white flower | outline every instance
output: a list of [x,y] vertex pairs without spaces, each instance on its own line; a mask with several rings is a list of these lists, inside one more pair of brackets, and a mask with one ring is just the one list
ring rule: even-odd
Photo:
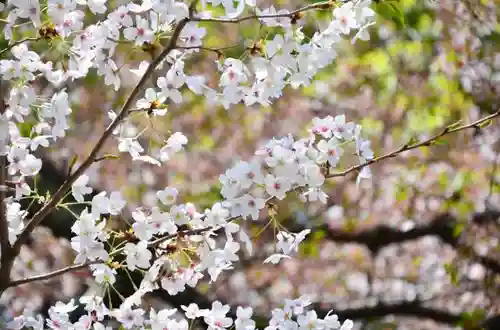
[[33,176],[37,174],[41,170],[42,164],[42,160],[37,158],[34,156],[30,154],[28,154],[25,158],[19,162],[19,169],[22,175],[25,176]]
[[132,226],[134,230],[135,235],[142,241],[147,241],[152,238],[156,230],[153,225],[142,211],[139,209],[133,212],[132,211],[132,216],[135,222]]
[[185,312],[185,316],[189,319],[194,319],[200,317],[208,317],[210,312],[210,310],[206,309],[199,309],[198,305],[194,303],[190,303],[187,307],[183,305],[181,307]]
[[295,250],[296,253],[298,250],[298,246],[306,237],[311,231],[310,229],[305,229],[300,232],[296,234],[294,234],[295,237],[293,242],[290,247],[289,251],[291,251]]
[[334,121],[333,133],[337,139],[351,140],[353,138],[353,134],[355,129],[355,123],[351,122],[346,123],[346,116],[344,115],[337,115],[339,116],[335,116]]
[[356,138],[356,152],[357,154],[360,158],[361,162],[364,162],[373,158],[374,157],[374,153],[371,149],[371,142],[366,140],[365,141],[360,138]]
[[144,149],[143,148],[135,138],[124,138],[120,137],[119,139],[120,143],[119,142],[118,148],[120,152],[128,152],[133,158],[137,158],[140,157],[140,153],[144,151]]
[[287,255],[283,254],[273,254],[271,255],[262,262],[265,263],[271,263],[275,264],[279,263],[281,259],[291,259],[291,257]]
[[128,306],[126,304],[122,304],[119,310],[114,310],[110,313],[117,318],[115,320],[119,321],[122,326],[126,329],[131,329],[138,328],[143,326],[144,320],[143,313],[144,315],[144,310],[138,309],[133,310]]
[[223,73],[220,78],[220,84],[222,87],[231,86],[235,86],[248,80],[248,76],[249,72],[245,65],[242,61],[235,59],[229,58],[225,60],[224,65],[225,68]]
[[123,198],[121,192],[115,191],[110,194],[109,201],[109,213],[112,215],[118,215],[126,204],[126,202]]
[[107,0],[87,0],[87,3],[90,10],[95,14],[104,14],[106,11],[106,4]]
[[328,329],[336,329],[340,328],[341,324],[338,320],[338,316],[334,314],[329,314],[333,311],[330,310],[327,314],[324,319],[324,326]]
[[182,150],[184,146],[188,141],[186,137],[181,133],[179,132],[175,132],[177,133],[172,134],[167,141],[167,144],[163,147],[161,148],[160,153],[160,159],[163,163],[164,162],[170,159],[171,155],[177,152]]
[[307,201],[312,202],[314,202],[319,201],[326,205],[328,196],[321,188],[315,187],[317,188],[312,188],[300,195],[301,200],[305,202]]
[[265,200],[261,198],[255,197],[251,195],[247,194],[246,194],[240,198],[239,202],[242,207],[241,214],[244,218],[245,217],[251,216],[253,220],[258,220],[260,211],[261,210],[265,207]]
[[154,35],[153,31],[149,27],[149,21],[146,19],[136,15],[136,27],[131,26],[124,29],[124,37],[128,40],[135,40],[135,45],[142,46],[146,42],[152,42]]
[[84,202],[84,198],[83,195],[86,195],[92,193],[92,188],[87,186],[87,185],[89,181],[89,177],[87,174],[83,174],[73,183],[72,188],[72,194],[76,201],[82,203],[80,202]]
[[266,191],[270,196],[275,197],[280,200],[282,200],[286,197],[286,193],[291,189],[291,183],[289,179],[285,177],[275,177],[272,175],[268,174],[265,178]]
[[147,248],[147,241],[141,241],[136,244],[131,243],[127,243],[124,248],[124,252],[126,255],[127,268],[133,272],[137,267],[140,268],[146,269],[150,267],[150,260],[152,256],[151,252]]
[[165,77],[160,77],[157,81],[157,85],[161,90],[162,95],[166,99],[170,99],[174,102],[178,104],[182,102],[182,95],[179,90],[185,82],[185,77],[183,74],[179,74],[174,70],[169,70]]
[[359,23],[356,16],[356,12],[353,9],[353,2],[349,2],[344,4],[340,7],[335,8],[333,12],[335,19],[331,24],[337,30],[344,34],[349,34],[351,29],[359,28]]
[[96,282],[101,284],[106,283],[113,285],[116,281],[115,274],[117,273],[116,270],[111,268],[105,264],[96,264],[89,267],[93,270],[92,271],[93,275]]
[[105,214],[109,213],[109,199],[106,195],[106,191],[105,193],[104,191],[93,197],[91,207],[92,205],[91,212],[92,214],[95,219],[99,218],[101,214]]
[[252,242],[250,238],[246,232],[244,230],[240,229],[238,233],[239,235],[239,240],[245,244],[245,247],[250,255],[254,254],[253,253],[253,249]]
[[177,189],[175,188],[168,187],[163,190],[159,191],[156,193],[156,197],[165,205],[171,205],[175,203],[178,195],[179,193]]
[[340,329],[341,330],[350,330],[352,329],[354,325],[353,321],[349,320],[345,320]]
[[[150,309],[150,316],[149,323],[151,326],[151,330],[164,330],[165,328],[174,329],[175,329],[175,327],[171,327],[170,325],[173,320],[170,317],[174,315],[177,311],[177,309],[165,309],[161,310],[157,313],[154,309]],[[180,330],[183,328],[179,329]]]
[[334,137],[327,142],[326,140],[321,140],[317,145],[317,147],[320,152],[320,154],[316,161],[320,164],[322,164],[328,161],[330,166],[335,167],[338,163],[340,159],[343,154],[343,149],[339,145],[338,141]]
[[370,179],[372,176],[371,170],[368,166],[364,166],[358,175],[356,182],[356,184],[358,187],[362,179]]
[[24,210],[21,210],[21,205],[16,202],[12,203],[6,203],[7,208],[6,217],[8,223],[9,233],[9,240],[10,244],[14,243],[16,238],[21,232],[23,230],[24,226],[23,220],[28,213]]
[[309,311],[304,315],[298,315],[297,320],[298,325],[299,323],[299,329],[301,330],[318,329],[324,328],[323,327],[321,320],[317,318],[317,315],[315,311]]
[[237,318],[235,322],[235,329],[238,330],[254,330],[256,324],[254,323],[256,322],[251,319],[253,311],[251,307],[243,308],[239,305],[236,312]]
[[60,24],[63,22],[65,14],[69,13],[76,9],[76,1],[72,0],[49,0],[47,4],[48,6],[47,12],[55,23]]
[[158,93],[152,88],[148,88],[145,92],[145,97],[141,99],[136,102],[136,106],[140,109],[152,109],[155,115],[165,115],[167,111],[166,109],[160,109],[164,102],[165,102],[166,98],[162,93]]
[[208,325],[208,330],[221,330],[229,327],[233,324],[233,320],[225,315],[230,311],[230,307],[227,305],[222,305],[222,303],[218,301],[214,301],[212,305],[212,309],[210,310],[208,315],[203,318]]
[[202,27],[198,27],[197,23],[193,22],[186,24],[179,37],[185,44],[185,46],[190,47],[202,46],[202,39],[206,34],[206,29]]
[[130,69],[130,73],[131,71],[138,79],[142,78],[149,66],[149,62],[145,61],[141,61],[138,68],[136,69]]
[[226,224],[226,221],[229,216],[230,213],[228,209],[224,207],[221,203],[215,203],[212,208],[211,210],[206,213],[205,224],[208,226],[215,226],[222,225]]

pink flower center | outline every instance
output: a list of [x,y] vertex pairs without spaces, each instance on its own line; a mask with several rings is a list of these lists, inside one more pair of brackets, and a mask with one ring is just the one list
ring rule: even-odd
[[137,33],[139,36],[143,36],[145,34],[145,30],[142,28],[137,28]]

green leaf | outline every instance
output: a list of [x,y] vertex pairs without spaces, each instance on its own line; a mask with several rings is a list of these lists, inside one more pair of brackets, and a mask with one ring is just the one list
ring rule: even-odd
[[379,2],[374,5],[374,10],[377,14],[386,19],[391,20],[395,23],[398,28],[405,28],[405,20],[403,11],[398,1],[382,1],[384,2]]
[[453,236],[456,238],[460,236],[464,228],[464,224],[458,224],[454,226],[453,231]]
[[461,126],[463,121],[461,120],[460,120],[456,122],[451,124],[446,127],[448,130],[452,130],[457,128]]
[[454,264],[450,263],[449,264],[445,264],[444,267],[446,272],[450,277],[452,284],[457,284],[458,282],[458,270],[456,266]]
[[449,145],[449,143],[445,140],[440,139],[432,141],[431,145]]
[[408,141],[406,145],[409,146],[415,145],[415,144],[419,143],[419,139],[415,136],[411,136],[410,140]]
[[488,120],[487,120],[477,125],[480,128],[484,128],[488,126],[492,123],[492,120],[490,119]]

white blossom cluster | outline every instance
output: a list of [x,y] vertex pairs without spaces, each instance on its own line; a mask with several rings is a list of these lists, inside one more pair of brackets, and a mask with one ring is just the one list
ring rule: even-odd
[[[81,329],[112,330],[111,326],[105,326],[102,322],[105,317],[111,316],[117,319],[124,329],[143,329],[160,330],[169,329],[188,330],[193,320],[200,318],[207,324],[209,330],[218,330],[229,329],[233,327],[237,330],[256,330],[256,322],[252,320],[253,308],[237,307],[235,320],[227,315],[230,310],[230,306],[224,305],[219,301],[214,301],[210,309],[200,309],[196,304],[192,303],[188,306],[181,306],[187,319],[178,320],[174,317],[178,309],[164,309],[157,311],[152,308],[148,312],[141,308],[133,309],[125,305],[118,309],[110,311],[104,304],[102,298],[94,296],[83,296],[80,300],[89,314],[81,317],[79,321],[73,324],[69,320],[68,314],[77,308],[73,299],[65,304],[59,302],[49,309],[50,320],[46,321],[50,329]],[[295,330],[317,329],[328,330],[350,330],[353,326],[353,322],[349,320],[340,323],[337,316],[329,313],[322,319],[318,317],[315,311],[310,311],[306,309],[312,302],[304,296],[294,300],[286,300],[283,309],[274,309],[269,324],[264,330],[290,329]],[[28,327],[39,330],[45,329],[43,320],[40,316],[36,317],[21,315],[8,324],[9,329],[18,330]]]
[[[326,170],[336,168],[344,154],[344,150],[351,141],[354,145],[361,164],[373,158],[373,153],[370,148],[370,142],[361,138],[361,126],[350,122],[346,123],[344,114],[335,117],[315,118],[309,138],[302,139],[295,141],[291,135],[281,139],[273,139],[257,151],[255,159],[249,162],[240,162],[226,172],[220,179],[222,186],[221,194],[226,198],[226,205],[230,208],[232,217],[252,217],[254,221],[258,219],[260,210],[264,207],[266,200],[273,198],[280,200],[284,199],[289,191],[298,187],[308,187],[301,195],[301,200],[313,202],[319,200],[325,204],[327,195],[321,188],[325,180],[325,176],[322,172],[322,165],[327,165]],[[364,177],[368,178],[372,175],[368,167],[364,167],[359,176],[358,180]]]
[[[209,11],[191,12],[186,3],[173,0],[143,0],[140,4],[119,2],[118,8],[109,8],[106,0],[22,0],[7,2],[8,14],[3,31],[6,39],[13,39],[19,22],[28,21],[38,33],[35,42],[47,40],[62,61],[53,63],[29,48],[26,43],[20,43],[10,49],[13,58],[0,60],[0,78],[10,82],[10,91],[5,97],[6,111],[0,115],[0,154],[8,159],[8,173],[15,183],[15,196],[5,200],[10,244],[14,244],[25,228],[24,219],[27,215],[18,202],[23,197],[31,197],[42,203],[47,201],[26,183],[26,178],[38,175],[43,163],[34,153],[40,145],[46,148],[72,128],[69,116],[72,112],[69,94],[62,86],[85,77],[95,68],[107,85],[117,90],[121,88],[120,66],[114,52],[119,42],[128,42],[138,47],[152,45],[169,36],[175,44],[157,69],[146,61],[130,71],[141,79],[151,70],[166,68],[166,73],[158,78],[154,88],[146,88],[144,97],[134,102],[137,109],[108,112],[119,151],[129,153],[133,159],[161,166],[188,143],[182,132],[176,132],[167,139],[157,155],[148,155],[139,142],[138,135],[131,136],[125,131],[126,112],[141,111],[154,117],[166,115],[168,102],[183,103],[181,90],[185,87],[195,94],[204,96],[208,103],[229,107],[239,103],[268,105],[281,96],[286,85],[295,88],[309,85],[314,76],[336,58],[335,43],[355,34],[351,41],[370,38],[366,29],[373,24],[375,13],[369,8],[370,0],[352,1],[336,5],[326,2],[323,9],[332,8],[333,18],[327,28],[308,39],[294,21],[300,18],[285,10],[259,9],[253,1],[239,1],[236,7],[233,2],[205,1],[201,5],[224,6],[226,16],[214,18]],[[239,217],[257,219],[270,199],[283,200],[290,191],[298,191],[303,201],[326,201],[326,195],[321,187],[331,171],[339,165],[347,147],[352,146],[361,165],[358,180],[372,176],[366,162],[373,158],[370,142],[362,139],[360,126],[346,121],[345,116],[315,118],[308,138],[296,140],[291,136],[270,141],[257,151],[251,161],[238,163],[221,176],[223,201],[200,214],[192,204],[175,204],[178,192],[173,186],[157,192],[158,206],[149,209],[137,208],[132,214],[134,222],[129,233],[134,239],[109,251],[104,246],[112,236],[106,229],[108,216],[119,216],[127,203],[120,192],[101,192],[87,202],[86,198],[92,191],[89,175],[81,174],[71,186],[71,193],[76,201],[86,206],[72,226],[71,246],[76,253],[75,264],[88,263],[96,282],[106,287],[114,285],[118,268],[144,271],[146,275],[137,292],[115,309],[107,310],[100,295],[86,296],[80,300],[88,313],[75,323],[69,322],[69,313],[77,309],[73,301],[66,304],[61,302],[50,308],[48,320],[26,313],[9,323],[9,329],[110,329],[104,320],[111,316],[127,329],[189,329],[189,322],[173,320],[174,310],[148,311],[138,307],[144,294],[160,287],[173,295],[184,290],[187,285],[194,287],[207,272],[212,281],[216,281],[220,273],[233,267],[243,244],[248,253],[252,255],[252,241],[235,219]],[[237,20],[248,7],[254,9],[261,24],[281,31],[265,44],[263,51],[246,59],[226,58],[215,63],[220,75],[218,88],[208,87],[206,76],[186,74],[185,61],[202,47],[206,31],[198,22]],[[274,310],[268,329],[352,329],[353,323],[347,320],[342,326],[334,314],[319,320],[315,312],[303,310],[310,303],[305,297],[285,302],[285,308]],[[254,330],[251,309],[238,307],[236,320],[226,317],[230,307],[215,301],[211,310],[200,310],[194,303],[185,309],[187,319],[203,318],[210,328],[220,330],[234,326],[238,329]],[[277,252],[264,261],[275,263],[291,255],[310,231],[306,230],[299,233],[278,232]],[[37,83],[45,80],[58,90],[49,98],[37,94]],[[87,8],[93,15],[106,17],[98,23],[84,26]],[[223,247],[211,236],[225,232]],[[34,119],[36,123],[25,132],[22,125]],[[172,253],[161,253],[173,243],[177,246]],[[117,265],[116,256],[124,256],[124,262]],[[173,32],[176,26],[182,26],[177,37]],[[187,234],[180,226],[189,228]]]
[[[157,192],[157,198],[162,207],[157,206],[147,211],[139,207],[132,214],[134,221],[132,228],[140,243],[126,243],[123,249],[111,253],[123,252],[126,257],[126,267],[133,272],[137,268],[149,270],[139,290],[127,300],[127,304],[139,304],[142,295],[157,288],[160,279],[161,287],[172,295],[185,290],[186,285],[195,287],[206,270],[212,281],[216,281],[221,271],[233,269],[233,263],[239,260],[240,242],[244,244],[248,253],[252,255],[252,242],[241,226],[231,221],[240,217],[258,219],[260,211],[266,207],[266,201],[272,198],[283,199],[289,192],[298,188],[308,187],[301,195],[304,201],[326,201],[327,196],[321,188],[326,178],[320,166],[325,165],[334,168],[339,162],[346,144],[351,142],[362,165],[374,157],[369,142],[361,138],[361,127],[345,120],[344,114],[335,117],[315,118],[309,139],[294,141],[292,136],[272,140],[256,151],[256,158],[251,162],[240,162],[221,176],[223,201],[203,213],[198,213],[192,204],[174,204],[179,192],[171,186]],[[108,198],[104,192],[92,197],[91,210],[85,209],[72,228],[75,235],[70,244],[78,254],[74,262],[97,261],[107,261],[110,257],[103,243],[110,237],[104,232],[105,224],[102,215],[117,215],[126,204],[119,192],[112,192]],[[277,252],[269,257],[263,263],[277,263],[284,258],[289,258],[310,231],[305,230],[296,234],[280,231],[277,236]],[[171,241],[190,247],[191,257],[188,264],[178,255],[163,255],[151,264],[153,256],[148,249],[155,237],[165,237],[166,234],[173,239],[157,244],[166,248]],[[116,271],[108,265],[100,263],[90,265],[97,283],[114,285]],[[73,186],[72,192],[76,199],[92,191],[86,184],[89,178],[84,175]],[[183,239],[174,236],[184,224],[199,232]],[[217,241],[211,237],[220,228],[225,230],[226,240],[223,248],[217,248]],[[372,176],[369,167],[365,166],[358,176],[358,180]],[[168,273],[162,273],[161,268],[168,268]],[[169,211],[163,211],[163,207],[169,207]]]

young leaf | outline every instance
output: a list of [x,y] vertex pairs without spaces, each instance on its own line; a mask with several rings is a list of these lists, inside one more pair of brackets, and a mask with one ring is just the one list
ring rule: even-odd
[[376,2],[374,6],[374,11],[379,15],[385,18],[385,19],[392,20],[396,25],[400,29],[405,27],[405,19],[403,11],[398,1],[391,0],[393,1],[384,1]]
[[487,120],[483,122],[478,125],[478,128],[484,128],[488,126],[492,123],[492,120],[490,119],[488,120]]

